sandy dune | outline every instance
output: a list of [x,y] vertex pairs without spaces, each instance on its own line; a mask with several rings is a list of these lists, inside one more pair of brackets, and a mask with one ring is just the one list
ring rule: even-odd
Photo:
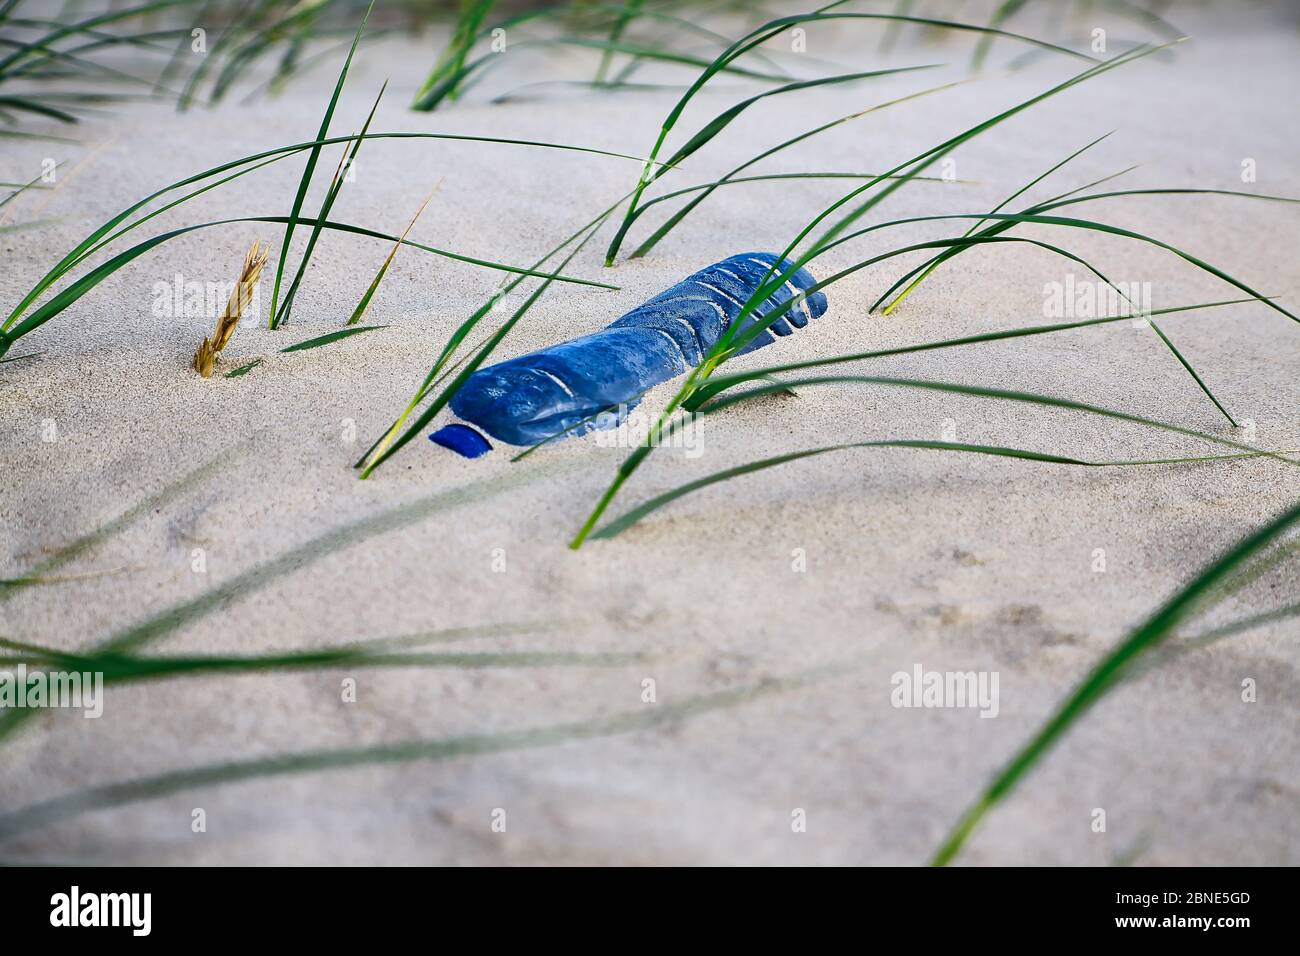
[[[702,489],[612,541],[565,547],[625,454],[590,437],[557,443],[514,465],[505,449],[469,462],[419,440],[364,483],[349,466],[400,409],[450,331],[497,287],[498,274],[403,250],[367,319],[390,327],[318,350],[279,355],[279,347],[342,326],[388,249],[383,242],[326,234],[288,329],[240,326],[222,366],[266,359],[243,378],[197,378],[188,361],[212,319],[153,315],[155,283],[230,281],[254,237],[280,243],[280,227],[243,223],[189,234],[149,254],[13,349],[44,354],[0,371],[3,577],[25,575],[57,549],[144,505],[59,573],[112,572],[0,594],[0,634],[74,650],[125,636],[143,653],[261,653],[454,628],[504,626],[424,650],[526,654],[511,666],[317,671],[181,679],[111,687],[103,720],[44,713],[0,745],[0,813],[107,784],[214,763],[412,741],[435,741],[414,759],[205,784],[12,832],[0,845],[4,861],[210,863],[922,863],[980,789],[1096,660],[1209,560],[1298,497],[1296,471],[1272,460],[1093,469],[916,450],[846,450]],[[974,836],[961,861],[976,864],[1280,864],[1300,862],[1300,684],[1295,620],[1272,624],[1172,660],[1109,695]],[[1190,11],[1191,42],[1060,95],[956,151],[954,183],[912,183],[871,213],[872,220],[983,211],[1101,133],[1117,132],[1031,193],[1046,197],[1141,163],[1114,187],[1198,186],[1300,196],[1296,27],[1258,4],[1230,16]],[[907,437],[1008,445],[1099,461],[1215,454],[1212,445],[1084,414],[856,384],[744,403],[707,420],[701,457],[661,449],[627,487],[614,513],[689,479],[768,455],[846,441]],[[637,163],[582,154],[418,140],[367,144],[334,218],[397,233],[438,180],[444,185],[411,237],[465,254],[526,265],[633,185]],[[15,217],[58,221],[1,238],[0,298],[10,304],[88,231],[149,190],[227,159],[313,136],[331,77],[329,64],[273,101],[176,115],[166,105],[133,107],[84,126],[84,146],[5,142],[0,179],[19,179],[49,154],[76,168],[56,192],[25,198]],[[1059,395],[1240,439],[1149,329],[1130,323],[853,364],[842,371],[993,385]],[[909,344],[1044,322],[1045,286],[1083,271],[1045,250],[1018,243],[970,251],[936,273],[888,319],[865,309],[913,260],[872,266],[829,289],[830,311],[808,328],[739,362],[753,365]],[[549,93],[493,105],[487,95],[540,78],[588,75],[592,62],[520,58],[458,104],[430,115],[404,109],[435,49],[431,38],[363,47],[334,129],[355,130],[383,78],[393,77],[374,129],[457,132],[570,142],[643,156],[674,93]],[[801,180],[721,189],[647,258],[600,267],[606,232],[570,268],[621,288],[553,287],[505,342],[503,356],[590,331],[704,264],[742,250],[777,250],[846,184]],[[1172,315],[1163,326],[1263,449],[1300,449],[1300,327],[1261,304]],[[1077,213],[1166,239],[1270,294],[1299,301],[1300,208],[1215,197],[1142,197],[1077,206]],[[1076,72],[1070,60],[1049,58],[867,117],[773,159],[758,170],[878,172]],[[708,180],[801,128],[965,74],[968,41],[899,48],[888,63],[950,62],[950,68],[770,99],[673,175],[675,187]],[[1120,281],[1149,283],[1154,308],[1239,297],[1237,291],[1161,249],[1116,237],[1043,228],[1019,232],[1063,244]],[[891,674],[914,668],[999,672],[1000,713],[891,707]],[[288,212],[301,164],[276,164],[159,219],[156,227]],[[1242,591],[1187,634],[1290,602],[1300,581],[1294,561]],[[819,277],[895,245],[953,234],[967,225],[918,223],[836,250],[813,268]],[[830,30],[810,33],[810,51],[843,64],[881,62],[870,45]],[[727,78],[690,108],[691,129],[758,86]],[[1240,700],[1244,678],[1257,681],[1258,702]],[[1255,159],[1257,182],[1241,184],[1244,158]],[[206,811],[207,833],[191,832],[193,809]],[[1107,832],[1091,831],[1094,808],[1106,809]]]

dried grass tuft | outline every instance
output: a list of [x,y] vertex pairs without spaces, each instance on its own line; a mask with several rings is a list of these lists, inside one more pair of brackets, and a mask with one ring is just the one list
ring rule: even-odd
[[194,356],[193,367],[204,378],[211,377],[219,354],[228,344],[244,311],[250,303],[261,273],[268,260],[270,247],[257,240],[249,250],[235,288],[222,314],[217,321],[214,334],[211,338],[205,337]]

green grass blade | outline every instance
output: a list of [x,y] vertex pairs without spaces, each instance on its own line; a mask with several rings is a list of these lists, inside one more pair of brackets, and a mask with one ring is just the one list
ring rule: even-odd
[[[841,125],[893,106],[961,85],[964,80],[927,89],[860,110],[806,131],[760,153],[736,167],[720,179],[705,186],[697,196],[674,213],[629,256],[633,259],[643,257],[688,215],[721,186],[736,182],[755,181],[766,177],[739,177],[739,173],[778,152]],[[649,209],[659,203],[702,187],[661,194],[643,202],[625,218],[611,242],[606,254],[607,263],[612,262],[632,224]],[[897,177],[887,174],[877,174],[876,179],[882,181]],[[936,181],[934,177],[915,176],[916,181]]]
[[[900,280],[875,302],[875,306],[908,278],[918,272],[919,276],[891,304],[889,309],[893,308],[941,263],[977,243],[954,243]],[[1194,368],[1181,353],[1165,333],[1153,320],[1150,325],[1162,342],[1190,375],[1196,384],[1234,428],[1238,425],[1236,421]],[[1040,245],[1083,265],[1132,305],[1128,295],[1091,264],[1067,251],[1051,245],[1030,241],[1036,245]],[[1015,225],[1014,221],[1005,221],[979,234],[976,239],[998,242],[995,235]],[[737,351],[763,330],[759,329],[747,336],[742,336],[733,347]],[[864,230],[843,237],[831,246],[844,242],[870,230]],[[975,229],[987,219],[982,219],[961,237],[970,237]],[[884,223],[871,229],[898,223]],[[996,208],[989,216],[997,215]]]
[[[1026,5],[1027,0],[1004,0],[995,11],[989,22],[990,27],[999,27]],[[972,71],[981,69],[994,39],[992,35],[987,35],[981,38],[973,55],[971,65]]]
[[[22,314],[48,289],[85,259],[125,233],[183,202],[260,167],[309,149],[352,141],[355,137],[334,137],[268,150],[225,163],[169,184],[127,207],[95,230],[70,251],[43,276],[13,309],[0,327],[0,331],[10,329]],[[456,134],[401,132],[367,134],[366,139],[432,139],[459,142],[507,145],[580,152],[644,162],[643,158],[584,147],[530,140]],[[169,193],[231,171],[239,170],[227,178],[199,189],[124,226],[125,221],[155,200]]]
[[719,399],[699,409],[699,413],[711,414],[742,401],[747,401],[773,393],[783,386],[802,387],[824,384],[866,384],[932,391],[1029,404],[1078,412],[1141,425],[1195,439],[1251,455],[1266,457],[1293,466],[1300,464],[1285,457],[1285,452],[1262,451],[1247,444],[1171,423],[1069,399],[1014,390],[930,380],[862,375],[820,375],[787,381],[778,386],[763,386]]
[[[1021,211],[1027,214],[1040,213],[1065,206],[1107,198],[1150,195],[1218,195],[1275,202],[1298,203],[1300,199],[1230,190],[1173,188],[1124,190],[1081,196],[1075,194],[1130,171],[1135,167],[1130,168],[1042,203],[1028,207]],[[872,312],[903,283],[919,271],[926,268],[927,263],[900,279],[876,300],[868,312]],[[1004,231],[1016,225],[1010,221],[1001,221],[983,232],[988,235]],[[963,249],[953,249],[940,254],[930,261],[944,260],[960,253]],[[884,312],[888,316],[906,294],[897,297]],[[908,292],[917,284],[913,283]]]
[[1008,796],[1023,777],[1040,762],[1049,750],[1144,654],[1161,645],[1183,621],[1189,617],[1203,599],[1241,566],[1300,520],[1300,503],[1255,530],[1204,569],[1192,582],[1174,595],[1102,660],[1057,709],[1039,731],[1012,759],[957,822],[932,859],[932,865],[944,866],[956,857],[973,831],[987,814]]
[[441,185],[441,179],[438,185],[426,198],[408,224],[406,228],[387,256],[347,322],[347,326],[353,326],[360,322],[402,244]]
[[1200,269],[1232,285],[1294,321],[1300,323],[1300,318],[1239,280],[1199,258],[1173,245],[1135,231],[1103,223],[1075,218],[1032,214],[1017,214],[992,213],[985,214],[986,218],[1017,222],[1064,226],[1100,232],[1141,241],[1169,251]]
[[[428,110],[436,106],[436,100],[429,104],[430,94],[437,88],[445,86],[449,78],[461,76],[465,60],[478,37],[479,30],[484,20],[494,5],[494,0],[462,0],[457,24],[449,43],[436,62],[430,74],[417,92],[411,108],[418,110]],[[454,86],[446,89],[445,94],[455,99],[456,91]]]
[[[990,211],[997,213],[1023,194],[1082,154],[1112,135],[1113,131],[1104,134],[1071,154],[1013,193],[996,206]],[[895,298],[885,310],[885,315],[889,315],[924,279],[930,275],[945,258],[957,255],[964,249],[952,249],[936,255],[923,267],[920,276]],[[887,291],[879,298],[868,311],[873,312],[885,298],[893,293],[894,287]],[[964,235],[969,235],[978,230],[985,220],[981,220],[972,224]]]
[[[883,14],[831,13],[824,12],[842,4],[842,0],[812,13],[788,16],[770,20],[738,40],[710,62],[669,112],[662,125],[656,141],[629,203],[625,219],[638,207],[642,194],[655,175],[654,164],[668,136],[690,101],[711,78],[729,66],[732,61],[788,28],[803,23],[850,20],[915,23],[952,30],[999,35],[1095,63],[1092,57],[1028,37],[975,25],[929,18]],[[607,265],[612,264],[615,248],[607,256]]]
[[[25,183],[17,184],[4,184],[7,186],[14,186],[13,191],[0,200],[0,209],[2,209],[29,190],[35,189],[40,190],[50,188],[39,184],[45,176],[43,172]],[[64,165],[64,161],[58,161],[51,167],[51,171],[57,170],[60,166]],[[0,224],[4,221],[4,217],[0,217]]]
[[[209,51],[192,71],[177,99],[176,111],[185,112],[191,106],[210,70],[215,69],[226,56],[228,49],[239,41],[240,35],[252,35],[256,33],[255,23],[271,5],[274,0],[244,0],[241,6],[230,14],[230,18],[211,46]],[[160,76],[160,83],[164,76],[170,76],[171,63]],[[182,40],[182,52],[186,43]]]
[[[550,288],[551,280],[547,279],[540,283],[527,299],[499,328],[403,433],[386,444],[383,450],[372,456],[362,471],[360,478],[365,479],[379,466],[413,438],[440,412],[460,388],[468,377],[473,374],[534,304]],[[562,261],[559,268],[563,269],[585,246],[594,236],[605,221],[617,208],[617,203],[595,220]],[[423,399],[423,395],[417,393],[416,404]],[[444,350],[444,357],[451,354]],[[490,305],[481,314],[490,310]],[[414,410],[408,405],[408,412]]]
[[[620,466],[617,473],[571,541],[570,548],[575,550],[581,547],[621,488],[655,447],[655,440],[680,405],[698,386],[699,379],[709,376],[731,346],[747,319],[800,268],[829,245],[831,241],[871,208],[941,157],[963,143],[1024,110],[1078,84],[1155,52],[1160,47],[1142,47],[1103,62],[976,125],[888,171],[887,176],[907,170],[905,178],[893,183],[842,218],[780,274],[775,263],[768,271],[768,280],[761,283],[702,362],[690,371],[678,392],[670,401],[650,430],[647,443],[633,450]],[[822,222],[837,210],[878,183],[874,181],[855,189],[821,212],[788,244],[776,261],[781,263]],[[793,303],[788,301],[785,308],[763,318],[757,327],[765,328]],[[633,197],[633,208],[644,188],[645,170]],[[651,156],[656,156],[663,139],[662,135]],[[855,270],[846,270],[830,280]]]
[[580,667],[599,668],[624,667],[646,660],[643,654],[624,652],[531,651],[517,652],[453,652],[423,653],[374,651],[356,645],[250,655],[162,655],[144,656],[109,654],[75,655],[14,641],[0,640],[0,645],[21,652],[22,657],[0,657],[0,664],[9,665],[21,662],[33,666],[56,664],[65,669],[102,674],[105,684],[233,674],[282,674],[287,672],[339,668],[401,668],[488,669],[554,667]]
[[[1215,267],[1173,246],[1142,234],[1101,223],[1085,220],[1025,214],[984,213],[980,214],[955,214],[927,217],[913,217],[876,224],[819,244],[777,278],[783,283],[796,269],[827,250],[880,229],[907,223],[953,219],[998,219],[1009,223],[1034,222],[1093,230],[1138,239],[1165,249],[1236,287],[1295,321],[1300,320],[1272,300]],[[742,309],[739,318],[720,339],[711,356],[688,377],[688,385],[693,391],[695,378],[700,376],[700,369],[709,368],[733,354],[760,334],[793,306],[791,301],[763,316],[761,321],[742,332],[738,332],[738,323],[752,313],[757,304],[752,296]],[[992,242],[1021,241],[1018,237],[997,236],[992,229],[975,235],[913,244],[862,261],[815,284],[808,292],[820,290],[847,276],[873,264],[915,251],[930,249],[950,249]],[[771,295],[780,285],[776,281],[764,283],[756,294]],[[1078,257],[1054,246],[1046,246],[1076,261],[1083,263]],[[1091,197],[1080,197],[1080,202]]]
[[310,31],[312,23],[320,11],[336,0],[299,0],[283,16],[256,30],[247,41],[227,55],[209,95],[209,106],[219,103],[236,80],[253,69],[258,59],[283,41],[286,45],[286,53],[270,79],[270,83],[282,82],[291,70],[296,52],[300,49],[302,31]]
[[371,325],[369,326],[352,326],[308,339],[281,349],[283,353],[300,351],[317,348],[364,332],[372,331],[389,327],[385,325]]
[[50,106],[28,97],[0,96],[0,110],[8,109],[31,113],[53,119],[73,125],[79,121],[77,117],[66,110]]
[[[1134,195],[1160,195],[1194,193],[1205,193],[1293,203],[1299,201],[1292,198],[1262,195],[1231,190],[1176,190],[1172,189],[1130,190],[1084,196],[1074,196],[1077,192],[1091,187],[1094,183],[1029,208],[1026,212],[1036,212],[1100,198]],[[953,247],[938,254],[927,263],[900,279],[873,304],[871,312],[904,282],[920,271],[920,276],[898,295],[885,311],[887,315],[941,262],[958,254],[968,247]],[[1163,343],[1193,379],[1196,384],[1231,424],[1236,428],[1237,422],[1195,369],[1187,360],[1168,336],[1155,322],[1151,326]],[[1001,221],[982,234],[989,235],[1004,231],[1015,225],[1015,221]],[[971,229],[976,229],[982,223],[977,223]],[[992,211],[997,213],[1001,206]]]
[[[741,177],[725,178],[681,188],[657,196],[643,203],[643,210],[655,204],[683,196],[713,190],[731,185],[788,180],[831,179],[863,180],[901,178],[896,176],[891,177],[875,172],[854,172],[807,171],[803,172],[772,173]],[[913,180],[932,183],[971,182],[964,180],[945,180],[940,177],[928,177],[916,176]]]
[[358,138],[345,148],[333,181],[321,205],[316,224],[311,231],[307,245],[300,259],[297,270],[286,294],[277,325],[282,325],[289,320],[294,302],[322,229],[355,161],[360,148],[369,129],[388,84],[385,80],[364,123]]
[[1175,345],[1165,332],[1152,320],[1150,326],[1194,380],[1204,393],[1214,404],[1233,427],[1239,427],[1237,422]]
[[[561,37],[531,42],[527,46],[569,46],[624,54],[646,60],[699,68],[709,68],[714,61],[688,54],[675,52],[667,49],[584,37]],[[768,82],[783,82],[788,79],[787,75],[735,66],[728,63],[721,71],[737,76]]]
[[[512,43],[512,50],[563,47],[602,50],[623,53],[640,60],[668,63],[679,66],[704,67],[710,61],[695,56],[677,53],[664,49],[579,37],[565,36]],[[482,80],[489,70],[505,62],[501,54],[488,52],[460,66],[455,73],[445,78],[427,92],[412,108],[423,111],[433,110],[444,98],[454,98]],[[730,74],[767,82],[785,82],[789,77],[784,73],[765,72],[729,64],[723,71]],[[601,89],[622,85],[620,81],[599,87]]]
[[591,535],[592,539],[612,539],[652,513],[686,495],[711,485],[798,460],[846,450],[874,448],[902,448],[960,452],[1048,463],[1092,467],[1103,467],[1193,463],[1262,456],[1264,452],[1249,452],[1232,455],[1125,461],[1092,461],[1016,448],[937,441],[899,439],[845,443],[804,450],[766,458],[723,470],[674,488],[647,501],[608,523]]
[[[811,287],[810,294],[868,266],[916,251],[938,248],[943,249],[963,248],[975,245],[1012,243],[1023,243],[1042,248],[1082,265],[1107,285],[1114,289],[1120,297],[1131,303],[1129,297],[1114,285],[1108,278],[1089,262],[1061,247],[1038,240],[1015,236],[977,235],[919,243],[893,250],[860,262]],[[729,348],[719,356],[719,361],[723,361],[737,354],[771,324],[791,309],[795,303],[791,301],[764,315],[760,323],[735,337]],[[881,227],[897,223],[882,223]]]
[[[511,293],[525,278],[521,276],[501,288],[460,325],[448,339],[438,357],[404,409],[389,427],[354,466],[363,469],[361,478],[367,477],[388,457],[414,437],[415,429],[401,430],[408,420],[440,381],[439,376],[476,325],[493,310],[497,303]],[[538,269],[576,242],[586,242],[628,196],[624,195],[614,205],[581,227],[541,257],[533,266]],[[493,340],[491,335],[474,350],[474,354],[485,356],[489,353],[481,351]]]
[[[280,290],[286,261],[294,231],[319,158],[321,147],[316,145],[309,152],[307,162],[293,203],[277,263],[268,318],[268,326],[273,329],[278,326],[277,315]],[[318,141],[327,138],[331,121],[356,49],[375,1],[371,0],[339,75],[316,137]]]
[[925,65],[843,74],[791,83],[752,96],[733,105],[709,121],[675,152],[660,171],[678,165],[713,139],[751,106],[769,97],[825,86],[896,74],[936,68],[942,64],[929,64]]
[[[53,318],[119,269],[163,242],[202,229],[237,223],[254,222],[281,224],[289,221],[289,217],[273,216],[221,220],[188,226],[152,237],[126,250],[88,272],[34,311],[5,335],[4,347]],[[604,283],[497,263],[463,255],[350,224],[327,222],[323,228],[400,243],[435,255],[516,275],[607,289],[617,288]],[[316,220],[299,218],[298,223],[315,225]]]
[[263,360],[259,358],[251,361],[223,374],[225,378],[234,378],[241,377],[263,364]]
[[[765,367],[740,372],[713,375],[682,404],[689,411],[695,411],[715,396],[737,385],[784,373],[839,364],[922,352],[1076,329],[1131,320],[1133,316],[1119,315],[990,332],[885,349],[861,352]],[[1178,313],[1195,310],[1254,302],[1253,297],[1193,305],[1162,308],[1151,312],[1151,316]]]
[[[644,0],[629,0],[619,13],[609,33],[608,40],[612,43],[617,43],[621,38],[629,23],[639,15],[644,4]],[[595,76],[595,84],[604,84],[614,53],[613,49],[607,49],[602,55]]]
[[160,1],[129,8],[107,12],[84,20],[62,26],[33,41],[19,44],[19,48],[4,58],[0,58],[0,80],[24,60],[33,55],[50,53],[53,44],[65,38],[98,26],[148,14],[191,2],[191,0],[160,0]]

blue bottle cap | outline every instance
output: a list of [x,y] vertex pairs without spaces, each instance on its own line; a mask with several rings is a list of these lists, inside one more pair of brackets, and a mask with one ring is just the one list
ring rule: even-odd
[[452,423],[429,435],[429,439],[436,444],[469,459],[477,458],[491,451],[492,447],[485,437],[476,430],[464,424]]

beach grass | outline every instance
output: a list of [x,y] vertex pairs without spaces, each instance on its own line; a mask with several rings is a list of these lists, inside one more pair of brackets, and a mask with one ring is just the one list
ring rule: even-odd
[[955,824],[934,855],[931,864],[942,866],[954,860],[984,817],[1008,798],[1018,783],[1041,762],[1060,738],[1111,690],[1148,654],[1169,640],[1178,627],[1224,595],[1220,589],[1300,521],[1300,502],[1248,534],[1197,574],[1191,582],[1167,600],[1093,668],[1083,681],[1061,702],[1041,728],[1010,761]]
[[[983,333],[724,372],[721,367],[792,307],[788,302],[742,333],[746,320],[803,265],[878,231],[923,222],[970,224],[960,235],[898,246],[856,262],[815,284],[818,291],[873,265],[919,254],[925,257],[863,310],[894,313],[946,262],[974,247],[1015,250],[1025,243],[1061,255],[1114,286],[1097,268],[1065,247],[1008,232],[1018,226],[1044,226],[1123,239],[1156,247],[1246,294],[1241,298],[1151,310],[1143,315],[1161,342],[1232,427],[1236,419],[1154,317],[1256,302],[1300,323],[1278,300],[1168,240],[1059,210],[1103,199],[1211,195],[1294,203],[1293,198],[1219,189],[1171,188],[1087,192],[1121,173],[1009,212],[1012,203],[1106,137],[1093,139],[986,211],[907,217],[859,226],[878,205],[958,147],[1057,94],[1174,45],[1146,43],[1105,60],[1003,28],[1027,4],[1003,2],[987,26],[911,15],[906,0],[891,15],[837,12],[838,5],[763,21],[712,59],[627,39],[639,22],[673,17],[655,6],[633,0],[621,5],[594,5],[582,21],[572,11],[526,10],[505,23],[563,16],[598,35],[547,37],[532,44],[588,50],[600,56],[590,86],[618,89],[641,61],[699,71],[656,132],[649,155],[636,156],[563,143],[441,133],[369,132],[386,87],[380,89],[358,134],[330,136],[336,110],[373,5],[360,17],[314,139],[236,159],[167,185],[125,209],[82,240],[37,282],[0,325],[0,361],[13,362],[33,354],[5,357],[7,350],[153,248],[196,230],[240,224],[283,224],[268,323],[274,329],[287,322],[307,278],[312,255],[324,231],[390,242],[390,250],[344,327],[283,347],[282,353],[310,350],[387,326],[359,324],[402,246],[505,274],[497,293],[455,327],[402,410],[354,465],[366,479],[429,426],[555,282],[611,290],[615,285],[566,273],[609,223],[615,226],[604,261],[612,266],[641,215],[671,199],[691,197],[630,254],[644,258],[718,189],[777,179],[861,180],[795,235],[767,275],[719,342],[677,388],[644,442],[627,457],[569,544],[612,539],[697,490],[814,457],[882,448],[980,455],[1033,465],[1096,468],[1198,466],[1263,457],[1293,467],[1294,449],[1263,449],[1206,431],[1058,396],[926,379],[825,372],[846,363],[1006,341],[1129,320],[1131,313]],[[923,65],[795,79],[762,55],[761,44],[793,26],[826,22],[888,29],[914,26],[975,36],[974,67],[983,66],[995,40],[1088,62],[1085,70],[880,173],[807,171],[741,176],[760,160],[870,114],[955,87],[946,83],[842,116],[769,147],[715,180],[650,197],[647,190],[727,131],[734,120],[769,97],[931,68]],[[826,386],[890,388],[1014,402],[1049,413],[1070,413],[1123,422],[1229,449],[1218,454],[1110,459],[999,445],[900,438],[849,441],[760,458],[682,483],[605,521],[606,513],[653,450],[691,415],[707,415],[773,395]],[[399,236],[328,218],[362,143],[404,139],[563,150],[641,164],[641,175],[626,193],[525,268],[410,241],[428,197]],[[0,639],[6,662],[100,668],[115,682],[341,667],[620,667],[641,661],[639,653],[590,654],[574,651],[425,653],[410,647],[450,639],[447,633],[252,655],[145,655],[144,649],[209,613],[335,551],[465,504],[559,474],[559,465],[529,460],[529,466],[338,527],[229,579],[216,589],[134,622],[85,652],[72,653],[23,641]],[[0,815],[0,837],[94,810],[149,799],[201,785],[366,765],[480,755],[633,732],[844,674],[847,664],[679,701],[652,714],[628,713],[518,731],[232,761],[99,786]],[[1118,682],[1160,662],[1177,630],[1265,567],[1268,552],[1300,519],[1298,505],[1249,533],[1165,602],[1096,665],[957,821],[931,862],[953,862],[979,825]],[[210,69],[215,100],[229,92],[249,64],[279,48],[284,56],[272,83],[298,70],[328,0],[285,11],[265,2],[250,6],[261,20],[232,23],[220,40],[223,56],[190,76],[178,102],[193,102]],[[251,216],[185,225],[148,238],[81,272],[92,257],[161,214],[278,161],[306,158],[287,215]],[[164,48],[176,31],[105,39],[99,28],[171,9],[184,0],[165,0],[58,27],[0,57],[0,87],[33,60],[93,72],[84,52],[54,52],[66,37]],[[496,60],[471,55],[490,27],[490,0],[462,0],[450,41],[415,97],[414,109],[430,110],[455,99]],[[130,522],[209,475],[202,470],[153,496],[0,589],[0,600],[37,583]],[[740,99],[668,149],[688,104],[712,77],[725,73],[777,86]],[[65,124],[95,101],[2,95],[0,107]],[[342,154],[314,218],[303,214],[324,151],[337,146]],[[221,319],[194,362],[209,373],[239,319],[238,311]],[[1284,607],[1211,631],[1202,640],[1216,640],[1296,612]],[[293,237],[299,228],[310,231],[295,270],[288,269]],[[31,715],[0,719],[0,740]],[[522,301],[498,322],[502,300],[518,291]],[[264,362],[258,358],[225,374],[239,378]],[[181,71],[174,55],[156,89]],[[38,185],[35,179],[16,189],[0,206]],[[514,456],[521,463],[550,440]],[[486,625],[482,633],[507,633],[510,627]]]

